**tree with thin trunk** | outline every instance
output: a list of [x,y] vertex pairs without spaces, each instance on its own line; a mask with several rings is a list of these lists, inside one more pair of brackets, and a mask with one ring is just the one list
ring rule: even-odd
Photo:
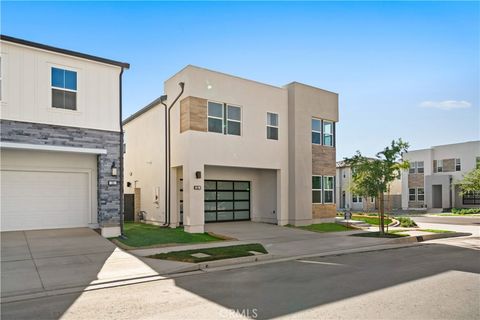
[[391,145],[386,147],[383,151],[377,153],[374,159],[363,156],[359,150],[353,157],[344,159],[346,164],[350,165],[352,169],[352,180],[351,189],[354,193],[371,197],[377,197],[379,205],[378,209],[380,220],[379,226],[381,235],[384,235],[385,225],[385,220],[384,195],[388,190],[390,183],[400,178],[402,170],[409,169],[409,162],[402,159],[403,155],[408,150],[409,144],[401,139],[392,141]]
[[480,192],[480,168],[471,171],[464,175],[463,179],[459,184],[461,190],[461,194],[464,195],[464,194]]

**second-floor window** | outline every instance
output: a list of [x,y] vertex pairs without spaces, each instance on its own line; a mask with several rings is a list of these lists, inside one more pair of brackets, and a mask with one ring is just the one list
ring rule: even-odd
[[278,114],[274,113],[267,112],[267,139],[276,140],[278,140]]
[[333,128],[334,127],[333,122],[324,120],[323,123],[323,145],[333,147],[334,143],[334,139]]
[[443,172],[443,160],[437,160],[437,172]]
[[53,67],[51,69],[51,81],[52,103],[52,107],[55,108],[71,110],[77,110],[77,72]]
[[208,102],[208,131],[213,132],[222,133],[230,135],[241,135],[241,107],[236,106],[214,102]]
[[410,165],[409,173],[424,173],[424,162],[422,161],[413,161],[415,162],[411,162]]
[[455,171],[461,171],[461,161],[458,157],[456,160],[455,158]]
[[417,164],[417,173],[424,173],[424,162],[422,161],[418,161]]
[[322,138],[321,135],[321,129],[322,123],[321,125],[321,120],[317,119],[312,119],[312,125],[311,123],[312,129],[312,144],[316,144],[320,145],[321,143]]

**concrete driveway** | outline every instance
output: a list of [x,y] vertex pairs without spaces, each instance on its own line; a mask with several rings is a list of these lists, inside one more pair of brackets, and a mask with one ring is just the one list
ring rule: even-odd
[[243,222],[228,222],[205,224],[206,231],[228,236],[246,242],[254,242],[261,243],[267,250],[270,254],[280,257],[286,257],[322,253],[348,249],[352,249],[377,245],[388,244],[392,239],[384,239],[361,237],[351,237],[349,235],[363,231],[351,231],[320,233],[308,231],[296,228],[286,227],[270,224],[247,221]]
[[[158,275],[159,273],[155,266],[151,267],[140,259],[118,248],[91,229],[87,228],[73,228],[69,229],[60,229],[25,231],[1,232],[1,294],[2,298],[69,288],[85,287],[89,285],[121,280]],[[166,272],[170,265],[163,263],[161,271]],[[171,267],[179,267],[174,262]]]

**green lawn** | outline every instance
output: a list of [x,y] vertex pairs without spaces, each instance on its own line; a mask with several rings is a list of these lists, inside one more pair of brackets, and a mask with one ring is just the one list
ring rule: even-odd
[[444,230],[434,229],[419,229],[421,230],[417,230],[420,231],[435,233],[451,233],[455,231]]
[[298,227],[298,228],[310,231],[317,232],[329,232],[348,231],[352,231],[352,228],[349,228],[340,224],[334,223],[321,223],[317,224],[314,224],[307,226]]
[[[369,224],[374,225],[379,225],[380,223],[380,219],[379,217],[365,216],[359,216],[355,215],[351,218],[354,220],[359,221],[363,221]],[[393,221],[390,219],[386,218],[384,219],[385,225],[391,224],[390,223]]]
[[365,237],[388,238],[394,238],[405,237],[409,235],[407,234],[400,234],[392,232],[386,233],[382,236],[381,236],[379,232],[365,232],[367,233],[362,233],[352,234],[351,236]]
[[[246,245],[238,245],[232,246],[201,249],[180,251],[164,253],[149,256],[149,258],[187,262],[195,263],[240,257],[251,256],[255,254],[248,252],[251,251],[259,252],[265,254],[268,253],[264,247],[260,244],[248,244]],[[196,253],[201,253],[209,255],[209,257],[195,257],[191,255]]]
[[130,247],[145,247],[157,245],[172,244],[200,243],[204,242],[219,241],[224,240],[206,233],[193,234],[185,232],[182,228],[177,228],[161,227],[149,224],[125,222],[124,227],[124,232],[127,238],[128,239],[113,238]]

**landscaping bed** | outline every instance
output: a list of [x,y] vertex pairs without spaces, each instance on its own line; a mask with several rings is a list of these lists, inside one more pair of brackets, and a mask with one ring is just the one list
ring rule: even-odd
[[[329,232],[351,231],[356,230],[356,229],[348,227],[345,226],[340,224],[334,223],[320,223],[318,224],[314,224],[306,226],[296,227],[297,228],[309,231],[322,233]],[[294,227],[290,225],[289,225],[289,227]]]
[[195,263],[218,260],[236,258],[240,257],[253,256],[257,254],[268,254],[267,250],[260,244],[247,244],[245,245],[240,245],[221,247],[210,248],[190,250],[169,252],[167,253],[163,253],[147,256],[150,258],[167,260],[185,262]]
[[115,238],[111,238],[111,240],[120,246],[129,249],[145,248],[149,247],[173,245],[178,244],[191,244],[226,240],[219,236],[206,233],[189,233],[184,231],[182,227],[176,228],[162,227],[154,225],[141,223],[125,222],[124,227],[124,233],[127,239],[123,239],[119,237]]
[[[379,225],[380,223],[380,217],[378,216],[371,216],[357,215],[353,215],[352,218],[352,220],[358,221],[362,221],[372,225]],[[393,220],[389,218],[384,218],[384,221],[385,225],[389,225]]]

